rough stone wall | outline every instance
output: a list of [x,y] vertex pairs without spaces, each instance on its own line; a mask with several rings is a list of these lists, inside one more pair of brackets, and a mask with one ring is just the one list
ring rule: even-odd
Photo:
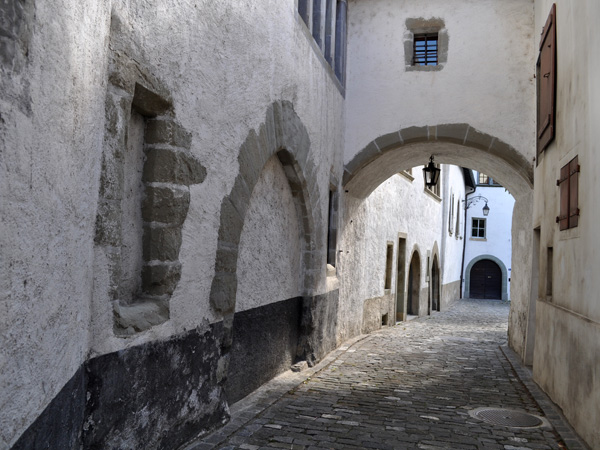
[[[600,261],[599,241],[597,235],[600,201],[597,194],[600,175],[600,130],[597,125],[600,120],[600,89],[597,75],[600,68],[597,55],[600,50],[600,35],[595,18],[600,15],[600,4],[592,0],[578,2],[535,0],[535,27],[538,35],[545,23],[553,3],[556,3],[557,59],[556,122],[554,140],[539,157],[535,173],[534,212],[532,228],[539,228],[539,258],[539,289],[535,311],[535,344],[533,358],[533,374],[536,381],[562,409],[566,417],[592,448],[600,448],[600,435],[597,425],[600,421],[600,358],[598,358],[600,337],[600,303],[597,298],[600,287],[597,272]],[[555,183],[560,177],[560,169],[576,156],[579,160],[579,222],[577,227],[561,231],[555,219],[560,213],[560,190]],[[552,248],[552,270],[549,270],[549,248]],[[585,36],[584,42],[579,42],[578,36]]]
[[106,89],[107,37],[110,18],[110,5],[106,2],[81,2],[66,0],[43,2],[29,0],[3,2],[0,23],[0,148],[0,227],[2,231],[0,238],[0,353],[0,448],[11,446],[80,368],[88,352],[94,229],[104,122],[104,101]]
[[[3,224],[1,281],[3,370],[0,379],[0,447],[14,444],[87,360],[160,342],[174,342],[191,330],[221,323],[223,315],[211,307],[209,299],[214,272],[223,197],[232,191],[240,168],[239,153],[249,134],[265,126],[265,113],[274,102],[287,102],[306,131],[310,152],[310,170],[305,176],[313,181],[313,194],[327,191],[332,169],[340,180],[342,164],[343,98],[331,72],[316,52],[292,1],[269,1],[248,5],[233,1],[181,3],[167,6],[143,0],[125,2],[81,2],[62,0],[56,2],[10,1],[1,26],[11,31],[1,35],[2,67],[0,103],[1,177],[3,197],[0,216]],[[103,165],[107,131],[114,130],[113,121],[126,124],[129,111],[121,102],[107,110],[108,100],[123,97],[142,115],[153,113],[134,101],[137,84],[156,93],[169,103],[164,114],[185,137],[185,152],[206,170],[203,182],[185,186],[189,201],[181,226],[176,283],[170,284],[168,320],[125,338],[114,333],[114,261],[104,248],[94,247],[97,211],[102,195]],[[322,242],[326,237],[327,196],[313,195],[311,205],[319,210],[312,229]],[[310,296],[327,295],[324,254],[315,269]],[[147,157],[171,157],[172,142],[164,140],[156,143],[164,153],[152,156],[146,144]],[[279,294],[263,299],[264,304],[279,301]],[[222,383],[222,366],[211,380]],[[297,284],[297,273],[283,284]],[[171,182],[152,187],[174,189]],[[182,391],[188,396],[187,383],[181,383]],[[273,239],[275,250],[283,244]],[[150,183],[165,183],[154,178]]]

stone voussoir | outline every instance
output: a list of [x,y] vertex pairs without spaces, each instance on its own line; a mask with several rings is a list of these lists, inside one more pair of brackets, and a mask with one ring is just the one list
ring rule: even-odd
[[412,127],[408,127],[400,130],[400,134],[403,141],[405,145],[410,143],[423,142],[428,140],[428,135],[429,135],[427,126],[419,127],[414,126]]
[[455,124],[442,124],[437,126],[437,140],[446,142],[450,142],[462,145],[464,145],[465,140],[469,126],[468,124],[464,123],[459,123]]
[[383,153],[389,150],[392,150],[397,148],[403,144],[403,141],[398,131],[394,131],[396,132],[389,133],[378,137],[375,142],[381,153]]
[[215,267],[215,273],[227,273],[231,274],[235,273],[237,268],[238,254],[238,246],[227,243],[219,242],[216,254]]
[[243,223],[243,218],[235,208],[229,197],[225,197],[222,202],[220,212],[221,216],[220,219],[220,225],[218,235],[220,241],[235,245],[239,245]]
[[346,164],[346,170],[353,174],[355,173],[370,162],[382,154],[375,141],[371,141],[368,145],[359,152],[351,161]]
[[492,143],[492,138],[489,134],[483,133],[479,131],[472,127],[469,127],[467,133],[465,140],[465,145],[471,147],[480,149],[485,151],[489,150]]
[[235,274],[216,273],[211,286],[210,300],[212,307],[217,311],[224,313],[233,312],[235,308],[235,302],[237,287],[237,278]]

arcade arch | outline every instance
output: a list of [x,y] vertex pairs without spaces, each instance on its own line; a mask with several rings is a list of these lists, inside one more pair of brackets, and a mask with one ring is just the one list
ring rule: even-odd
[[[490,175],[509,191],[515,199],[512,223],[512,271],[521,275],[511,283],[511,309],[509,321],[509,334],[512,348],[519,349],[523,347],[528,325],[520,322],[518,318],[527,315],[530,294],[531,272],[533,181],[533,148],[517,149],[501,139],[464,123],[407,127],[376,137],[359,151],[350,157],[344,168],[343,187],[346,194],[344,205],[344,224],[352,223],[354,211],[376,188],[390,177],[407,169],[426,164],[430,156],[434,155],[436,163],[447,164],[475,169]],[[411,262],[411,268],[415,277],[415,269]],[[410,302],[406,309],[411,313]],[[407,285],[412,280],[409,274]],[[407,296],[411,295],[407,288]]]

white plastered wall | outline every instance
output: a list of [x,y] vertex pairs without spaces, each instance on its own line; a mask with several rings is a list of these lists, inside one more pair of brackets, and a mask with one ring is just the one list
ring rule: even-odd
[[[1,285],[2,301],[0,400],[0,447],[10,445],[28,427],[87,358],[177,334],[219,320],[210,310],[208,299],[213,276],[221,200],[230,192],[238,172],[237,153],[249,132],[262,124],[267,108],[275,101],[289,100],[308,131],[320,190],[321,224],[316,224],[317,233],[326,233],[327,195],[331,168],[342,171],[343,98],[329,73],[316,53],[297,13],[294,0],[271,0],[246,4],[233,0],[184,2],[170,5],[137,0],[126,2],[57,1],[37,2],[28,62],[21,75],[2,80],[6,88],[0,100],[2,149],[0,174],[3,196],[0,215],[3,224]],[[118,15],[148,59],[140,61],[171,93],[176,120],[192,135],[191,151],[208,170],[205,182],[192,186],[189,212],[183,228],[183,241],[179,257],[182,267],[182,277],[170,302],[170,321],[131,338],[116,338],[112,331],[113,314],[107,293],[109,278],[106,269],[92,273],[94,232],[105,124],[105,98],[111,11]],[[20,110],[14,92],[28,89],[32,111]],[[274,277],[264,284],[265,290],[281,288],[282,280]],[[325,291],[325,261],[318,291]],[[264,302],[281,300],[275,294]],[[283,247],[274,239],[273,248]]]
[[[347,123],[344,161],[348,162],[359,151],[375,138],[406,127],[455,123],[466,123],[513,146],[530,161],[535,154],[535,144],[533,131],[535,115],[534,88],[533,0],[497,0],[437,2],[382,0],[353,0],[349,2]],[[443,19],[449,38],[447,62],[440,71],[406,71],[403,43],[406,31],[406,19]]]
[[[512,258],[512,222],[514,199],[510,193],[503,187],[493,187],[477,186],[476,191],[468,198],[472,199],[478,196],[482,196],[488,199],[488,206],[490,210],[488,216],[484,216],[482,210],[486,202],[481,199],[473,203],[467,211],[467,241],[465,249],[465,268],[464,279],[467,280],[467,270],[469,265],[474,259],[483,255],[490,255],[499,259],[505,266],[508,278],[511,278]],[[483,218],[486,222],[486,238],[482,239],[472,237],[472,218]],[[510,281],[506,279],[506,284],[508,299],[510,299]],[[476,182],[478,172],[474,172]],[[468,287],[464,284],[463,293]]]
[[460,286],[461,268],[464,244],[464,214],[465,182],[462,168],[454,165],[443,165],[442,180],[444,187],[444,208],[442,222],[441,254],[442,258],[441,266],[442,278],[442,284],[446,286],[441,292],[442,306],[460,297]]
[[[438,249],[441,236],[440,232],[442,225],[442,201],[425,191],[421,167],[412,168],[414,179],[403,174],[394,175],[382,184],[364,201],[345,195],[341,234],[339,242],[338,271],[340,275],[340,305],[338,313],[338,344],[360,333],[365,300],[396,294],[398,267],[398,238],[405,235],[406,241],[406,251],[405,274],[407,278],[412,252],[418,250],[421,267],[420,303],[422,313],[427,314],[427,292],[429,285],[426,278],[429,273],[427,258],[437,243]],[[386,252],[388,241],[394,244],[391,289],[387,293],[384,287],[386,264]]]
[[[600,301],[598,303],[600,254],[598,231],[600,204],[598,193],[600,174],[600,86],[598,82],[600,45],[600,32],[597,26],[597,19],[600,15],[600,3],[594,0],[585,0],[577,2],[556,1],[557,64],[556,132],[554,140],[539,159],[535,174],[536,180],[534,198],[534,227],[540,227],[539,278],[539,296],[536,305],[535,347],[533,358],[533,374],[536,381],[562,409],[568,420],[592,448],[600,448],[600,378]],[[555,185],[561,170],[575,156],[579,156],[579,204],[580,214],[578,227],[560,231],[555,219],[559,214],[559,188]],[[535,0],[535,27],[538,35],[545,23],[553,2],[546,0]],[[553,255],[552,274],[548,273],[548,250],[551,246]],[[548,280],[552,277],[552,289],[549,295]]]

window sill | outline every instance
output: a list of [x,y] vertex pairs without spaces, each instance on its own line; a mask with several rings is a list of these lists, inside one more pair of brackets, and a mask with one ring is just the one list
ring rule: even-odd
[[471,241],[487,241],[487,238],[478,238],[472,237],[468,239]]
[[424,192],[434,199],[439,202],[441,202],[441,197],[429,190],[430,189],[424,188]]
[[329,264],[327,264],[326,269],[326,276],[329,277],[336,277],[337,275],[336,268],[333,266]]
[[422,65],[406,65],[405,68],[406,72],[429,72],[440,71],[444,68],[443,64],[439,64],[437,65],[430,65],[426,66]]

